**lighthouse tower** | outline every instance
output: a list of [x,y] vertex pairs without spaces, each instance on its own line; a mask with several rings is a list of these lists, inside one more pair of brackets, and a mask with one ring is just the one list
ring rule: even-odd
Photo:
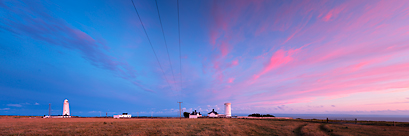
[[227,103],[223,104],[225,105],[225,113],[226,117],[231,117],[231,103]]
[[65,99],[63,105],[63,116],[70,116],[69,103],[67,99]]

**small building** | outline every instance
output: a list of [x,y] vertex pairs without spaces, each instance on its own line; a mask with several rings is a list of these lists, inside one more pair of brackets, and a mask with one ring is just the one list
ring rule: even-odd
[[113,115],[113,118],[131,118],[131,117],[130,113],[128,116],[128,113],[122,113],[122,115]]
[[201,117],[203,116],[199,113],[201,112],[197,112],[196,109],[194,112],[193,110],[191,114],[189,114],[189,118],[196,118]]
[[208,113],[208,117],[218,117],[218,113],[214,111],[214,108],[212,111]]

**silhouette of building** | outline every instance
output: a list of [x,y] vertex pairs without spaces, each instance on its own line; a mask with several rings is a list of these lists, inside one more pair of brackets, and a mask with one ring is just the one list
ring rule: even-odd
[[195,111],[191,111],[193,112],[189,115],[189,118],[195,118],[202,117],[202,116],[199,111],[198,113],[195,109]]
[[212,111],[208,113],[208,117],[218,117],[218,113],[214,111],[214,108]]

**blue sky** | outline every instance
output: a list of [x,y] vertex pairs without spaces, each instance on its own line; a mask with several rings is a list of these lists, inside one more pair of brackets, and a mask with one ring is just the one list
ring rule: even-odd
[[405,38],[409,35],[408,19],[409,13],[408,2],[404,1],[387,2],[383,1],[211,1],[190,1],[180,0],[180,38],[181,56],[179,56],[178,23],[177,0],[157,0],[168,49],[166,49],[155,1],[134,1],[160,63],[158,63],[141,25],[131,1],[13,1],[5,0],[0,2],[0,14],[3,18],[0,22],[0,115],[43,115],[48,113],[48,103],[52,104],[53,114],[61,114],[63,100],[67,98],[70,102],[72,115],[95,116],[107,112],[111,115],[126,112],[143,115],[178,115],[178,101],[183,101],[184,111],[198,110],[206,113],[212,109],[223,112],[223,103],[232,102],[233,114],[261,113],[316,114],[360,114],[405,115],[409,114],[408,66],[409,41]]

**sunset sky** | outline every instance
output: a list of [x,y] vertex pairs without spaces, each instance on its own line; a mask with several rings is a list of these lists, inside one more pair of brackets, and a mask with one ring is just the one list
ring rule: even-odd
[[[153,0],[133,0],[152,44],[151,46],[133,6],[131,0],[74,0],[70,1],[54,0],[0,0],[0,108],[0,115],[41,115],[48,114],[48,103],[52,105],[52,114],[62,114],[63,99],[70,100],[71,115],[88,116],[99,116],[101,112],[110,115],[125,112],[135,115],[164,115],[174,116],[179,114],[178,101],[182,101],[183,111],[197,110],[205,114],[213,109],[224,114],[223,102],[232,102],[232,114],[264,113],[275,114],[342,114],[377,115],[409,115],[409,0],[380,1],[376,0],[294,0],[254,0],[179,0],[180,34],[180,53],[179,49],[178,14],[177,0],[157,0],[158,8]],[[158,13],[159,9],[164,35],[163,35]]]

